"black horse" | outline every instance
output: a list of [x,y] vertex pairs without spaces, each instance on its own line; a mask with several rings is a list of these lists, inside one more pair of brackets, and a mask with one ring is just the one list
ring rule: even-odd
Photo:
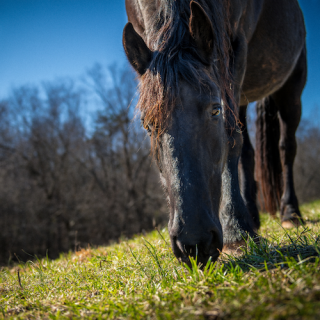
[[[209,258],[216,261],[220,250],[233,250],[243,243],[244,236],[255,236],[260,224],[256,201],[256,184],[254,178],[254,153],[246,128],[246,109],[249,102],[258,101],[258,107],[256,161],[266,207],[273,213],[280,206],[282,226],[291,227],[303,223],[296,198],[293,181],[293,164],[296,152],[295,134],[301,115],[301,104],[300,97],[306,81],[306,57],[304,20],[297,0],[148,0],[125,0],[129,22],[123,31],[123,44],[128,59],[140,78],[140,97],[138,103],[144,126],[150,133],[155,158],[159,167],[170,210],[170,216],[168,228],[174,253],[179,260],[190,263],[189,256],[197,257],[199,263],[206,264]],[[239,187],[238,170],[240,160],[241,192]]]

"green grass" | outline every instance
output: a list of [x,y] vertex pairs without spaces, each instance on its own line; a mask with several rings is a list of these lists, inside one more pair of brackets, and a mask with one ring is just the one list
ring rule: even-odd
[[75,253],[65,254],[55,261],[43,259],[3,268],[0,273],[0,318],[31,319],[68,319],[72,318],[105,319],[256,319],[320,319],[320,265],[319,260],[320,240],[318,236],[320,227],[320,201],[300,207],[307,221],[306,227],[288,231],[283,230],[280,226],[278,220],[272,220],[266,215],[262,215],[262,225],[260,233],[264,239],[259,246],[250,241],[243,251],[243,255],[238,257],[223,255],[219,261],[214,264],[208,265],[203,272],[195,267],[191,271],[180,265],[174,257],[170,248],[167,230],[155,231],[145,236],[138,235],[132,240],[124,241],[108,247],[88,248]]

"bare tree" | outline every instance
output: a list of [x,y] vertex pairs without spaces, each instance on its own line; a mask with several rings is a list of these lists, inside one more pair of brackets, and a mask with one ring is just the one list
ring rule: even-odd
[[[113,67],[107,70],[97,65],[88,72],[86,80],[87,86],[86,90],[80,89],[70,80],[46,83],[39,87],[24,86],[14,90],[9,98],[0,102],[0,224],[2,228],[0,235],[0,261],[6,261],[9,255],[16,253],[22,258],[29,258],[22,250],[32,254],[46,254],[47,249],[50,257],[55,257],[62,251],[68,251],[78,245],[101,244],[118,239],[123,233],[128,236],[152,228],[154,218],[159,222],[163,221],[165,210],[157,175],[149,155],[149,144],[137,121],[133,121],[136,90],[136,84],[130,72]],[[81,111],[83,105],[93,94],[98,109],[92,127],[86,127]]]
[[[320,123],[315,120],[312,122],[305,119],[301,121],[297,134],[298,151],[296,156],[294,168],[295,176],[295,185],[299,202],[305,202],[317,199],[320,197],[320,143],[319,145],[320,137]],[[315,110],[313,114],[317,114]],[[317,116],[315,119],[319,119]]]
[[[105,74],[101,65],[95,65],[88,73],[92,84],[92,88],[96,94],[102,106],[102,110],[98,114],[96,121],[96,129],[92,138],[95,154],[95,159],[99,161],[100,166],[94,166],[102,171],[101,180],[97,182],[106,194],[110,195],[120,207],[116,209],[113,202],[110,211],[115,212],[125,212],[125,218],[121,223],[123,232],[131,233],[138,232],[141,225],[150,225],[153,218],[163,216],[164,207],[157,175],[151,162],[149,140],[145,138],[145,133],[140,127],[140,122],[134,116],[134,110],[136,94],[136,83],[131,72],[128,68],[120,69],[115,66],[110,67]],[[112,84],[111,88],[106,85],[108,81]],[[98,176],[95,171],[94,178]],[[151,216],[148,212],[152,212]]]

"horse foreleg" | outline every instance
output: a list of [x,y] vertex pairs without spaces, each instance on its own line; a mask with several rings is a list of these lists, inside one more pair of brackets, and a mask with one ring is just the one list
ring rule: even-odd
[[229,253],[245,243],[247,236],[255,237],[254,226],[252,218],[241,195],[238,176],[238,166],[242,145],[242,137],[240,131],[233,133],[234,144],[229,143],[229,153],[227,162],[222,175],[222,199],[219,216],[223,231],[223,242],[224,244],[223,251]]
[[[253,220],[248,211],[240,191],[238,175],[238,165],[243,143],[243,137],[233,116],[229,118],[230,129],[229,127],[229,134],[228,157],[222,177],[222,201],[219,216],[223,231],[224,251],[228,252],[233,251],[240,245],[244,243],[244,239],[246,239],[248,233],[251,237],[255,237]],[[234,93],[236,102],[239,103],[240,99],[240,89],[243,81],[246,68],[247,50],[247,44],[244,36],[240,35],[233,44],[234,59],[231,64],[231,68],[234,80]],[[236,114],[238,106],[232,106]]]
[[240,106],[239,118],[242,124],[242,129],[243,145],[240,158],[240,165],[239,167],[241,180],[240,178],[241,191],[244,201],[249,212],[253,220],[254,228],[256,230],[258,230],[260,226],[259,212],[257,208],[256,201],[256,195],[257,191],[256,182],[254,178],[254,171],[255,165],[254,154],[254,150],[251,143],[247,128],[247,124],[246,117],[247,106]]

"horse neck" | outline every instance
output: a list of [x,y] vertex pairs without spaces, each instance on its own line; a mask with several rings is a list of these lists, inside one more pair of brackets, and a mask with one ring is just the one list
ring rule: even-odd
[[152,28],[153,23],[152,19],[155,15],[156,14],[158,5],[156,4],[161,0],[152,0],[154,1],[146,0],[135,0],[136,5],[141,13],[143,21],[141,22],[144,28],[145,32],[144,37],[146,38],[144,39],[148,44],[148,34]]

